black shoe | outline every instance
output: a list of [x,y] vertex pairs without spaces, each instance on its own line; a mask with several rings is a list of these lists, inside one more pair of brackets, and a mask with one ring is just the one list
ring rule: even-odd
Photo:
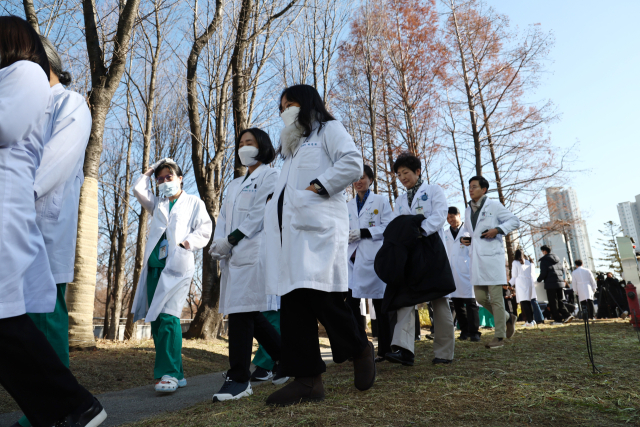
[[272,383],[275,385],[281,385],[287,382],[290,378],[291,377],[283,375],[282,370],[279,363],[275,363],[274,370],[275,374],[272,379]]
[[429,340],[434,340],[434,338],[433,334],[427,334],[426,333],[425,338]]
[[253,394],[251,386],[250,381],[244,382],[237,382],[227,377],[224,383],[219,391],[213,395],[212,402],[216,402],[230,400],[236,400],[246,396],[249,396]]
[[565,319],[564,319],[562,323],[564,324],[568,324],[572,322],[573,321],[575,317],[572,315],[570,315],[570,316]]
[[478,333],[476,333],[470,337],[470,341],[473,342],[480,342],[481,340],[480,334]]
[[459,340],[463,341],[469,339],[469,335],[468,334],[463,332],[458,338]]
[[436,365],[437,364],[451,364],[452,362],[452,360],[438,358],[434,358],[432,361],[432,364]]
[[381,356],[377,356],[375,359],[375,363],[380,363],[386,361],[385,357]]
[[100,402],[94,397],[93,400],[93,404],[84,412],[72,414],[56,422],[53,427],[96,427],[103,423],[107,419],[107,414]]
[[256,367],[256,368],[252,374],[251,377],[250,381],[254,382],[261,381],[267,381],[272,378],[273,378],[274,375],[272,371],[269,371],[261,367]]
[[385,354],[385,359],[392,363],[400,363],[405,366],[413,366],[415,357],[413,353],[405,349],[399,348],[397,351],[391,352]]

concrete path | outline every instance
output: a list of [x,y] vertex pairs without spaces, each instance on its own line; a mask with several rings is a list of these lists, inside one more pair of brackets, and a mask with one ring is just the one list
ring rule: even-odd
[[[187,377],[188,385],[169,395],[158,395],[152,385],[143,386],[131,389],[106,393],[96,396],[107,410],[108,418],[100,427],[117,426],[157,416],[163,413],[177,411],[194,405],[201,402],[210,401],[214,392],[219,390],[224,381],[224,376],[220,373],[209,374],[192,377]],[[19,412],[0,414],[0,426],[9,427],[21,417],[23,413]],[[331,351],[323,349],[322,356],[327,364],[333,363]],[[273,387],[272,383],[268,381],[263,383],[252,383],[252,387],[260,386]]]

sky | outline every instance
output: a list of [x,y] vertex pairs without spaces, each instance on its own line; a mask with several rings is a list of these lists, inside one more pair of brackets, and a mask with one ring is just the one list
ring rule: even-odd
[[640,28],[637,23],[640,12],[640,0],[616,0],[609,2],[589,0],[486,0],[497,12],[508,15],[512,25],[525,29],[527,25],[540,23],[543,30],[553,32],[556,43],[550,54],[549,73],[539,88],[535,98],[552,100],[561,114],[561,119],[550,126],[552,142],[555,146],[567,148],[578,141],[578,162],[573,168],[585,171],[571,175],[569,185],[576,190],[583,217],[586,221],[595,260],[601,256],[597,240],[604,223],[611,220],[620,223],[616,203],[634,200],[635,195],[640,193],[640,132],[633,129],[640,124],[638,119],[640,94]]

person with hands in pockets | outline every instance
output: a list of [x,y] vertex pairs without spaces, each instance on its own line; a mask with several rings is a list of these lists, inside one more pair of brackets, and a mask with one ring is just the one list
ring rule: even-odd
[[[394,171],[407,191],[397,199],[394,217],[401,215],[424,215],[425,219],[421,223],[422,235],[427,236],[437,233],[444,245],[445,240],[443,227],[447,217],[448,205],[444,192],[440,186],[428,184],[421,179],[421,160],[410,153],[402,153],[394,163]],[[392,351],[386,354],[384,358],[393,363],[400,363],[407,366],[413,366],[415,357],[414,349],[415,343],[416,311],[414,306],[400,308],[396,313],[396,321],[391,344]],[[434,313],[434,355],[433,364],[450,364],[454,358],[455,340],[452,314],[447,297],[442,297],[431,301]]]
[[[275,159],[275,151],[267,133],[257,128],[250,128],[241,132],[237,140],[238,154],[243,165],[247,167],[247,174],[234,180],[230,183],[218,217],[213,242],[209,251],[213,258],[220,260],[221,275],[219,312],[228,316],[229,338],[229,358],[230,368],[227,372],[225,382],[219,391],[213,395],[213,402],[239,399],[252,394],[250,368],[254,337],[276,364],[280,360],[281,344],[280,334],[261,312],[278,310],[276,297],[267,295],[265,289],[265,269],[263,256],[264,236],[264,214],[267,201],[274,191],[279,172],[267,165]],[[273,382],[279,384],[286,382],[287,378],[280,375],[276,366]]]
[[382,300],[384,296],[386,285],[377,275],[374,269],[375,256],[383,244],[383,233],[387,225],[393,217],[393,211],[387,198],[371,192],[370,187],[374,178],[373,172],[370,166],[364,165],[364,174],[354,185],[357,195],[348,202],[349,222],[349,244],[348,248],[349,294],[347,300],[356,317],[366,314],[360,312],[360,298],[371,298],[378,322],[378,345],[376,362],[384,361],[384,355],[390,351],[391,333],[388,313],[382,313]]
[[507,284],[507,279],[505,261],[505,249],[502,236],[516,230],[520,224],[519,219],[498,201],[488,198],[486,194],[489,188],[489,182],[482,176],[474,176],[469,181],[469,193],[471,200],[466,210],[464,227],[469,236],[461,238],[461,242],[466,246],[470,246],[471,256],[471,279],[477,302],[494,315],[495,325],[495,335],[493,340],[484,346],[490,349],[501,348],[504,344],[504,338],[510,338],[515,332],[516,316],[506,312],[502,286]]
[[[194,263],[194,251],[204,248],[211,238],[212,222],[204,203],[200,198],[186,193],[183,189],[183,174],[181,169],[172,159],[166,158],[155,164],[136,180],[133,186],[133,193],[140,203],[152,216],[144,257],[144,264],[132,306],[135,321],[144,318],[151,325],[156,354],[154,370],[155,390],[161,393],[171,393],[187,384],[184,376],[181,352],[182,346],[182,333],[180,318],[195,270]],[[155,179],[160,197],[156,197],[151,188],[152,175]]]

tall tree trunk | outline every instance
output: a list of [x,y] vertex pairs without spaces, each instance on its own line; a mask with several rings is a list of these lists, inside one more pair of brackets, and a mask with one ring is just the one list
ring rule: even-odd
[[103,333],[102,338],[107,338],[108,334],[111,309],[112,277],[113,279],[113,261],[114,261],[117,243],[117,236],[116,229],[117,231],[118,212],[119,208],[118,204],[119,202],[116,195],[114,206],[115,205],[114,211],[115,211],[113,227],[110,238],[110,249],[107,273],[107,289],[105,299],[105,306],[103,324]]
[[[376,88],[374,87],[373,76],[373,71],[369,51],[367,51],[367,59],[366,72],[368,87],[368,102],[369,122],[371,135],[372,157],[374,194],[378,194],[378,187],[377,158],[378,153],[377,152],[377,109]],[[366,49],[370,49],[368,45]]]
[[33,0],[23,0],[23,5],[25,13],[26,20],[33,28],[37,34],[41,34],[39,27],[39,24],[36,12],[33,4]]
[[454,149],[456,160],[456,165],[458,170],[461,188],[462,193],[463,195],[465,208],[467,206],[468,200],[467,202],[466,189],[465,182],[463,177],[461,164],[460,162],[455,135],[455,131],[452,130],[451,133]]
[[383,98],[383,104],[384,112],[383,116],[384,120],[386,143],[390,174],[391,174],[390,182],[393,194],[394,202],[398,197],[398,190],[396,178],[394,170],[394,155],[391,143],[391,133],[389,124],[388,105],[386,95],[386,82],[383,82],[382,94]]
[[74,281],[67,286],[67,304],[69,312],[69,337],[70,349],[79,350],[96,348],[92,324],[97,266],[98,226],[98,174],[106,116],[110,107],[111,101],[119,85],[125,68],[127,52],[135,18],[137,14],[140,0],[128,0],[121,10],[119,18],[109,67],[105,66],[103,51],[100,45],[100,37],[95,19],[96,13],[94,0],[82,0],[87,49],[90,66],[92,86],[89,96],[89,104],[92,117],[92,127],[85,155],[84,168],[85,181],[81,189],[78,216],[78,232],[74,272]]

